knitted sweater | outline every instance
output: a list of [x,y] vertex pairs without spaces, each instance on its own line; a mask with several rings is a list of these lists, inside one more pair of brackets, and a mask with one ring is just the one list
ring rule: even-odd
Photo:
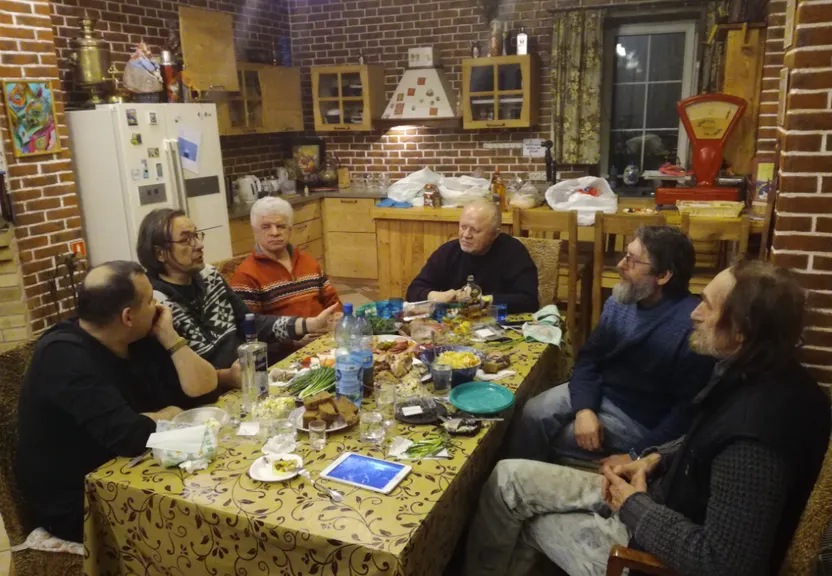
[[665,298],[652,308],[621,304],[611,297],[607,300],[599,323],[579,353],[569,385],[572,407],[575,413],[583,409],[598,410],[604,396],[629,416],[650,430],[634,448],[638,453],[647,447],[663,444],[684,434],[690,425],[689,403],[708,381],[713,367],[713,359],[691,352],[688,341],[692,328],[691,314],[699,300],[689,295],[682,298]]
[[338,295],[316,260],[310,255],[297,248],[290,245],[288,249],[292,267],[291,272],[282,264],[265,255],[257,245],[254,250],[239,266],[232,277],[230,283],[231,287],[246,304],[253,313],[305,317],[315,317],[332,304],[341,304]]
[[[244,340],[243,325],[245,315],[250,312],[246,304],[234,293],[213,265],[207,265],[202,271],[193,277],[192,283],[195,299],[187,299],[173,286],[158,278],[150,277],[156,301],[169,307],[172,311],[174,327],[179,334],[188,340],[189,347],[218,369],[229,368],[238,357],[237,349]],[[258,339],[265,342],[272,342],[298,339],[295,329],[295,316],[271,316],[255,314],[255,323]]]

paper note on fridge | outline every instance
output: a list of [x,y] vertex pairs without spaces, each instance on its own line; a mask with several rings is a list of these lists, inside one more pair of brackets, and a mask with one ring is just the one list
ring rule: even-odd
[[185,126],[179,128],[178,139],[182,168],[195,174],[199,174],[199,151],[201,144],[202,132],[198,129]]

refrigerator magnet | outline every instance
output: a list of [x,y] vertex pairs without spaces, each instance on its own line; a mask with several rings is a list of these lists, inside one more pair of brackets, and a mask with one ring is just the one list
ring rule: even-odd
[[154,112],[149,112],[148,115],[148,123],[151,125],[157,125],[158,123],[157,118],[157,114]]
[[163,171],[162,164],[157,162],[155,166],[156,168],[156,175],[158,179],[163,179]]
[[142,178],[141,170],[137,168],[138,169],[132,169],[131,172],[131,176],[134,181],[139,180],[143,179]]
[[152,147],[148,148],[148,157],[151,158],[159,158],[160,156],[160,152],[158,147]]
[[142,137],[140,133],[132,133],[130,141],[132,145],[141,145],[142,143]]
[[149,177],[148,162],[145,158],[141,160],[141,165],[142,175],[143,179],[148,179]]
[[138,126],[137,113],[135,109],[127,109],[126,114],[127,122],[128,126]]

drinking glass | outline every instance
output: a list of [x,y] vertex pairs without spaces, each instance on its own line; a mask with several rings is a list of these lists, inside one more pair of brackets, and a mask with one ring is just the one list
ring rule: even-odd
[[376,315],[380,318],[391,318],[389,300],[381,300],[376,302]]
[[506,321],[507,315],[507,304],[503,303],[498,303],[493,305],[496,310],[496,318],[497,322],[501,324]]
[[404,301],[402,298],[392,298],[388,300],[388,306],[389,314],[391,318],[398,318],[402,314]]
[[371,409],[360,411],[360,441],[376,445],[383,444],[385,437],[385,428],[383,422],[383,417],[380,411]]
[[[273,436],[275,445],[292,447],[285,452],[290,452],[295,449],[297,440],[297,431],[292,423],[287,419],[278,419],[270,421],[266,427],[267,439]],[[260,422],[260,435],[264,434],[264,421]]]
[[433,375],[434,391],[442,393],[447,392],[451,385],[452,375],[452,367],[447,364],[434,364],[432,372]]
[[325,448],[326,442],[326,433],[327,425],[325,421],[319,420],[315,420],[309,423],[308,430],[310,442],[313,449],[317,451],[321,451]]
[[396,385],[396,383],[390,382],[377,381],[375,384],[375,398],[377,410],[382,414],[384,427],[388,430],[394,426],[395,422]]

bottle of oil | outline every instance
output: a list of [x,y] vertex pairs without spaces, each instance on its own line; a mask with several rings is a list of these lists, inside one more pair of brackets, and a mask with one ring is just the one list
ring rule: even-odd
[[506,194],[506,186],[497,167],[492,177],[491,186],[491,192],[493,200],[499,207],[500,211],[503,212],[507,209]]

